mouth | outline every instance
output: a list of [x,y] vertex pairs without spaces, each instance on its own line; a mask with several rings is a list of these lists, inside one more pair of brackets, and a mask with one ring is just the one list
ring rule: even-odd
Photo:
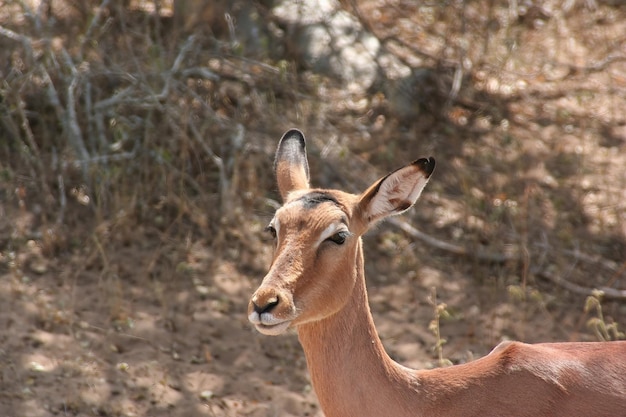
[[275,336],[283,333],[287,330],[291,323],[291,320],[287,320],[279,323],[267,324],[259,323],[255,323],[255,328],[261,333],[265,335]]

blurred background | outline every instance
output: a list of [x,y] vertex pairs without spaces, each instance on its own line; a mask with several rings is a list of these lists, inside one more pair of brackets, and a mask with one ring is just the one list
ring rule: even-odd
[[392,358],[410,367],[425,368],[465,362],[488,353],[500,340],[545,341],[588,341],[624,338],[626,311],[626,2],[619,0],[490,0],[462,1],[354,0],[308,2],[292,0],[115,0],[93,1],[0,1],[0,414],[7,416],[321,416],[295,333],[273,338],[260,335],[246,321],[246,303],[271,262],[271,238],[262,232],[280,203],[272,172],[273,153],[283,131],[296,126],[306,134],[313,185],[359,192],[377,178],[419,157],[435,156],[438,167],[418,204],[406,214],[379,226],[364,237],[369,298],[380,335]]

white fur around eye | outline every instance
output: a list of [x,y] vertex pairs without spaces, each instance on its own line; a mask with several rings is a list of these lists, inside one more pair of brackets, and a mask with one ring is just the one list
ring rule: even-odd
[[336,233],[343,230],[347,231],[347,229],[344,223],[334,223],[330,225],[325,229],[321,233],[318,239],[315,244],[316,247]]
[[275,217],[270,224],[275,229],[277,237],[279,235],[280,225],[278,218]]

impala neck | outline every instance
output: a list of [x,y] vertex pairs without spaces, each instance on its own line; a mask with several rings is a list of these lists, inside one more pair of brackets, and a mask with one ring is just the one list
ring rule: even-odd
[[356,274],[356,283],[351,297],[345,306],[335,314],[320,321],[298,326],[298,335],[305,354],[314,389],[326,417],[401,415],[408,414],[417,415],[415,406],[408,410],[407,397],[416,395],[417,381],[408,369],[394,362],[387,354],[377,334],[369,307],[366,289],[361,241],[358,241],[355,258],[355,269],[349,272]]

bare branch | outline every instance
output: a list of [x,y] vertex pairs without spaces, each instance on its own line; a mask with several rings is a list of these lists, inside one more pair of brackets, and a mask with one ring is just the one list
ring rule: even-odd
[[165,78],[165,82],[162,90],[160,94],[155,97],[156,100],[163,100],[167,98],[170,92],[172,81],[173,75],[179,72],[186,54],[191,50],[196,40],[196,36],[191,34],[187,39],[181,48],[172,66],[169,71],[164,74]]
[[424,233],[415,228],[408,223],[395,218],[390,218],[387,222],[399,228],[414,237],[428,244],[433,247],[452,253],[459,255],[471,257],[479,260],[491,262],[502,263],[513,260],[518,260],[520,258],[519,254],[506,254],[492,253],[481,251],[469,250],[461,246],[452,244],[435,238]]
[[26,55],[30,60],[34,62],[34,58],[33,45],[35,42],[30,38],[24,35],[15,32],[9,29],[7,29],[0,25],[0,35],[13,40],[21,43],[25,49]]
[[[470,257],[482,261],[500,263],[522,260],[524,255],[519,252],[508,254],[492,253],[481,251],[472,250],[437,239],[422,232],[407,223],[395,218],[390,218],[388,222],[406,232],[411,236],[420,240],[433,247],[458,255]],[[562,277],[540,268],[534,268],[532,273],[539,277],[546,279],[576,294],[588,296],[598,290],[602,291],[606,298],[619,299],[626,299],[626,290],[615,289],[608,287],[593,287],[595,288],[584,287],[568,281]],[[583,254],[578,251],[572,251],[564,250],[561,252],[576,256],[577,260],[582,260],[587,262],[600,264],[611,270],[615,271],[617,268],[609,261]]]
[[82,60],[84,55],[84,50],[87,43],[91,40],[93,32],[100,22],[103,12],[110,2],[110,0],[104,0],[97,9],[94,16],[81,41],[80,46],[79,52],[78,57],[79,55],[79,60]]
[[119,91],[112,96],[105,99],[98,101],[94,106],[95,111],[101,111],[105,109],[122,103],[125,98],[134,90],[133,86],[129,86]]
[[4,36],[10,39],[20,42],[27,42],[32,43],[31,39],[23,35],[19,34],[18,33],[0,26],[0,35]]
[[593,287],[595,288],[584,287],[568,281],[564,278],[558,275],[556,275],[544,270],[534,271],[537,276],[548,280],[564,288],[573,293],[586,296],[590,296],[599,290],[602,292],[604,297],[607,298],[619,300],[626,300],[626,290],[621,290],[608,287]]
[[75,102],[75,92],[79,81],[80,75],[73,62],[69,54],[64,47],[62,50],[62,56],[66,66],[70,69],[72,76],[71,81],[67,89],[67,97],[66,120],[68,131],[68,136],[75,149],[83,160],[89,160],[90,156],[85,146],[81,130],[77,118]]

